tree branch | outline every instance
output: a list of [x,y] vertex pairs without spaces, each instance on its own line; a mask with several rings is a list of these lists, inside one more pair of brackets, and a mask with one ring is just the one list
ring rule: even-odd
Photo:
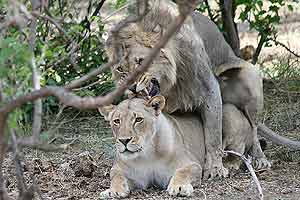
[[5,121],[6,119],[2,116],[0,114],[0,199],[3,200],[9,200],[7,192],[5,186],[5,180],[3,174],[3,169],[2,171],[3,166],[3,162],[6,151],[6,148],[7,144],[5,140],[4,135]]
[[[36,43],[36,34],[37,22],[37,18],[32,18],[31,25],[30,24],[31,34],[29,38],[29,42],[32,52],[31,66],[32,70],[32,78],[33,88],[34,90],[38,90],[41,88],[40,83],[40,76],[37,68],[34,54]],[[33,121],[32,128],[32,139],[34,140],[38,140],[39,134],[41,129],[42,121],[42,101],[41,99],[37,99],[34,103]],[[38,10],[39,7],[41,7],[41,2],[38,0],[31,0],[31,3],[33,12]]]
[[101,0],[97,6],[95,10],[92,15],[93,16],[97,16],[99,12],[106,0]]
[[296,53],[293,51],[283,43],[277,40],[272,38],[271,40],[275,43],[276,46],[279,45],[283,47],[290,53],[295,56],[295,57],[300,58],[300,55]]
[[222,17],[223,21],[224,29],[226,33],[226,37],[227,41],[236,55],[239,57],[240,57],[240,43],[239,38],[234,21],[233,10],[233,0],[221,0],[223,1],[222,8]]
[[17,139],[15,133],[11,128],[10,130],[12,145],[13,157],[16,174],[17,182],[17,186],[19,190],[21,196],[27,191],[27,187],[25,183],[23,171],[22,169],[20,160],[19,155],[19,151],[17,143]]
[[260,40],[254,54],[251,62],[252,64],[256,64],[258,60],[259,55],[262,49],[264,43],[265,43],[267,36],[265,34],[261,34]]
[[209,4],[208,0],[204,0],[204,2],[207,8],[208,14],[211,20],[214,20],[214,17],[212,13],[211,8]]
[[32,16],[40,18],[44,20],[48,21],[54,25],[58,30],[65,38],[65,39],[69,41],[70,39],[67,33],[60,25],[56,20],[51,17],[47,15],[43,15],[40,13],[36,11],[32,11],[31,14]]
[[[186,1],[182,0],[177,2],[180,15],[174,20],[156,45],[151,50],[149,54],[142,63],[141,66],[131,73],[125,81],[124,84],[118,87],[113,91],[105,96],[89,97],[80,97],[72,93],[71,90],[82,86],[87,81],[114,65],[120,58],[116,57],[110,62],[106,64],[102,67],[94,70],[79,79],[73,81],[64,87],[46,87],[35,90],[23,96],[18,97],[4,104],[0,109],[0,193],[4,191],[2,168],[3,160],[6,150],[7,144],[4,137],[4,133],[8,114],[18,107],[26,103],[51,96],[55,96],[65,105],[74,107],[80,109],[91,109],[112,103],[115,98],[123,94],[126,89],[134,82],[136,78],[148,69],[155,58],[159,53],[161,48],[163,48],[171,37],[182,25],[189,14],[193,11],[196,6],[197,0]],[[137,16],[130,16],[123,21],[122,21],[112,30],[112,34],[115,40],[115,50],[117,50],[118,35],[120,30],[129,24],[142,19],[147,14],[147,8]],[[37,142],[33,143],[29,139],[27,144],[25,139],[16,143],[19,145],[26,145],[36,148],[38,144]],[[26,191],[30,192],[33,188],[31,187]],[[144,0],[145,5],[148,5],[147,0]],[[138,5],[142,2],[138,1]],[[0,197],[4,197],[4,195],[0,196]]]

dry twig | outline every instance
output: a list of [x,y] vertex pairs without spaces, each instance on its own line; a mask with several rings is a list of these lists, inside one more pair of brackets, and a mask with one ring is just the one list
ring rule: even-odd
[[232,154],[239,157],[245,164],[249,171],[253,179],[253,180],[257,187],[259,198],[260,200],[264,200],[262,199],[264,198],[262,188],[253,168],[251,164],[251,159],[249,158],[247,158],[243,155],[234,151],[228,150],[223,152],[226,154]]

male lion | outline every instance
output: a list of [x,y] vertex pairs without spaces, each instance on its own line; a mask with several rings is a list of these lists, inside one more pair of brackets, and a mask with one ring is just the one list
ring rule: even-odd
[[[112,105],[99,108],[100,113],[110,122],[113,134],[116,140],[116,148],[117,150],[116,159],[111,170],[111,183],[110,188],[100,194],[101,198],[127,197],[133,189],[144,189],[152,185],[160,187],[167,190],[170,195],[177,195],[188,196],[192,195],[193,190],[192,181],[201,177],[205,159],[204,129],[201,119],[193,113],[189,113],[168,115],[161,112],[165,104],[165,100],[163,96],[155,96],[148,100],[140,98],[135,98],[123,101],[117,106]],[[242,154],[250,152],[254,142],[250,124],[243,114],[233,104],[225,104],[223,108],[223,120],[224,124],[223,133],[223,148],[235,151]],[[239,167],[238,163],[234,160],[227,164],[231,167],[235,168]]]
[[[262,110],[263,106],[262,79],[258,71],[249,63],[235,56],[232,50],[215,24],[206,17],[194,11],[190,17],[188,17],[183,25],[170,40],[166,46],[161,50],[159,55],[153,62],[149,70],[140,78],[135,88],[136,92],[146,89],[153,95],[153,87],[159,88],[162,95],[166,97],[166,105],[164,111],[168,113],[181,112],[196,112],[203,121],[206,151],[207,151],[203,177],[226,176],[228,172],[226,168],[223,167],[221,155],[222,143],[222,103],[221,90],[224,103],[231,103],[235,105],[245,114],[252,125],[255,139],[256,148],[252,148],[258,163],[257,168],[269,167],[270,163],[266,159],[260,147],[257,137],[256,126],[255,122],[257,113]],[[148,13],[140,23],[134,23],[120,31],[118,43],[119,45],[118,52],[115,52],[112,44],[112,36],[107,39],[107,52],[111,58],[117,56],[124,55],[119,63],[112,67],[113,77],[119,85],[134,68],[138,67],[143,62],[144,56],[148,55],[151,49],[178,14],[178,12],[175,4],[167,0],[154,0],[150,2]],[[215,77],[216,75],[220,80],[220,84]]]

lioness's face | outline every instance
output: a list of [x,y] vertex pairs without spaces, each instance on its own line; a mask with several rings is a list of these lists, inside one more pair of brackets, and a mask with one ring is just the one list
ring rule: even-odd
[[[142,99],[136,98],[124,101],[115,107],[111,107],[111,110],[107,116],[107,118],[110,122],[113,134],[116,140],[116,144],[117,152],[123,159],[132,159],[141,156],[145,155],[145,153],[151,151],[153,148],[153,143],[152,138],[156,132],[156,128],[155,123],[159,116],[160,110],[158,103],[153,104],[153,99],[159,97],[153,97],[152,100],[147,101]],[[100,107],[100,111],[103,115],[103,113]]]

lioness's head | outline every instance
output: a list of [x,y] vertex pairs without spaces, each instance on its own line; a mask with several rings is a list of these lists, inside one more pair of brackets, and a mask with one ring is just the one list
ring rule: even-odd
[[113,134],[116,140],[116,146],[118,155],[123,159],[131,159],[136,158],[145,154],[150,151],[154,148],[152,139],[156,132],[156,123],[163,108],[165,104],[165,98],[162,96],[153,96],[150,100],[146,100],[139,98],[135,98],[126,100],[122,102],[117,106],[111,105],[99,108],[99,112],[104,116],[106,120],[110,122]]

